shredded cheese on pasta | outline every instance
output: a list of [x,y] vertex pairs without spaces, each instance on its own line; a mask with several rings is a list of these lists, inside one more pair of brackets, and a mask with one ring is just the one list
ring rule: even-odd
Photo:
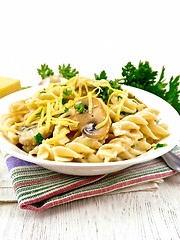
[[[37,91],[30,99],[17,102],[11,105],[9,113],[5,115],[1,121],[0,129],[7,138],[14,144],[20,143],[25,150],[30,152],[30,154],[35,155],[44,159],[49,158],[52,160],[70,162],[68,161],[89,162],[105,162],[129,159],[142,154],[150,149],[155,142],[169,135],[168,129],[166,124],[160,124],[157,118],[159,111],[147,108],[142,102],[133,99],[127,91],[112,88],[107,80],[92,80],[88,78],[77,75],[69,80],[64,84],[56,83],[52,83],[42,90]],[[38,147],[33,136],[27,137],[28,133],[34,134],[41,133],[42,141]],[[24,131],[27,136],[23,137]]]

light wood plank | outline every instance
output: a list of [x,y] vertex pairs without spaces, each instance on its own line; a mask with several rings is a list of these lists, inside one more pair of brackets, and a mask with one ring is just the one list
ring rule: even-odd
[[43,212],[37,213],[30,211],[20,210],[16,204],[12,203],[11,204],[3,203],[0,206],[0,216],[1,222],[0,235],[3,240],[16,239],[26,240],[67,239],[109,239],[124,239],[150,240],[161,239],[180,239],[180,204],[179,206],[180,193],[179,189],[180,183],[180,174],[167,178],[164,183],[160,185],[160,189],[155,192],[138,192],[124,193],[106,196],[100,196],[73,202],[49,209]]

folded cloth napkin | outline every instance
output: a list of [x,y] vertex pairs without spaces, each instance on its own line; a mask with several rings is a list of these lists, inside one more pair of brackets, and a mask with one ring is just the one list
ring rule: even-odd
[[[4,160],[2,155],[0,151],[0,202],[17,202],[17,198],[11,182],[10,174],[9,174],[7,166],[5,161]],[[114,191],[106,193],[105,195],[113,195],[121,193],[129,192],[146,191],[155,191],[159,189],[159,184],[165,181],[162,179],[157,179],[154,181],[141,183],[126,187],[118,189]]]
[[[57,173],[43,168],[37,165],[17,158],[12,156],[6,155],[6,163],[11,176],[12,182],[18,201],[20,208],[36,211],[41,211],[51,207],[55,206],[76,200],[104,194],[120,189],[142,183],[149,182],[168,177],[177,173],[177,172],[169,168],[161,158],[154,159],[147,162],[134,165],[126,169],[108,174],[97,176],[75,176]],[[180,143],[173,150],[174,154],[180,155]]]

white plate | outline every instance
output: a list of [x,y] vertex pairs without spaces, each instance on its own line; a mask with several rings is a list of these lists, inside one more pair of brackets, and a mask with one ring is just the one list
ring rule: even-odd
[[[168,124],[171,135],[165,139],[160,143],[165,143],[168,145],[165,147],[154,150],[154,148],[140,156],[128,160],[116,162],[104,163],[85,163],[61,162],[63,163],[53,161],[45,160],[30,156],[9,142],[5,137],[0,134],[0,146],[3,150],[12,155],[21,159],[31,162],[35,163],[45,168],[58,172],[68,174],[85,176],[105,174],[124,169],[128,167],[138,163],[142,163],[147,161],[158,157],[166,153],[172,149],[176,144],[180,135],[179,130],[180,117],[179,115],[172,106],[162,99],[148,92],[133,87],[127,86],[121,86],[125,89],[134,94],[137,98],[145,103],[148,107],[152,107],[156,108],[161,111],[159,117],[163,119],[163,122]],[[32,96],[40,87],[34,87],[28,89],[19,91],[9,95],[0,100],[0,118],[2,113],[7,113],[9,105],[13,102],[18,100],[25,99]]]

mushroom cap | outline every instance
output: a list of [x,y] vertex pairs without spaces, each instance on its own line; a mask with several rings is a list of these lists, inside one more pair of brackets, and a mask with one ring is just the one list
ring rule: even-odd
[[24,126],[20,128],[18,138],[19,136],[19,143],[20,143],[25,146],[35,146],[37,145],[36,141],[34,137],[38,132],[44,137],[42,138],[46,138],[48,137],[52,134],[52,130],[54,129],[50,128],[51,129],[47,132],[46,133],[45,127],[41,127],[37,132],[37,126],[35,123],[34,125],[28,126]]
[[82,113],[79,113],[76,109],[74,114],[72,117],[74,121],[78,121],[79,123],[77,129],[77,130],[81,131],[84,135],[90,138],[101,140],[105,139],[106,136],[109,131],[111,121],[109,116],[108,119],[105,125],[98,129],[95,129],[97,125],[105,120],[108,114],[108,110],[106,106],[100,98],[92,97],[92,109],[90,113],[89,110],[89,101],[88,97],[82,97],[74,104],[85,104],[84,108],[86,112]]

